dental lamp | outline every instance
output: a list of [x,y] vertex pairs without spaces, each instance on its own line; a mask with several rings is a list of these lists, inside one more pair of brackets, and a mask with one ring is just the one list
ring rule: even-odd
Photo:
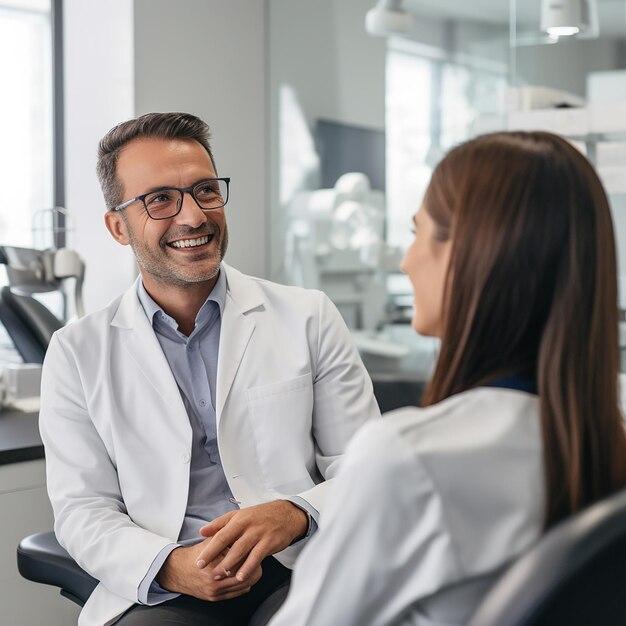
[[394,34],[403,34],[411,31],[413,24],[413,18],[406,10],[402,8],[402,0],[378,0],[377,5],[368,11],[365,18],[365,24],[366,30],[369,34],[377,36],[388,36]]

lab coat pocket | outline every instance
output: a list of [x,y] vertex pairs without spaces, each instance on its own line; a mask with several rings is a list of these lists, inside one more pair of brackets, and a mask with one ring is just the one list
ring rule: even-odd
[[257,453],[264,479],[268,488],[286,494],[294,494],[312,487],[314,483],[306,466],[314,467],[314,449],[311,432],[312,426],[313,394],[311,373],[291,379],[248,389],[248,413],[253,431]]

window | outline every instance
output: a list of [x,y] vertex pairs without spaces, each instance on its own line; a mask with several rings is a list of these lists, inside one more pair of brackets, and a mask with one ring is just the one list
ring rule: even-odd
[[417,209],[428,184],[433,169],[446,151],[473,134],[473,124],[479,116],[498,114],[506,84],[506,67],[465,58],[461,60],[451,59],[445,52],[418,45],[405,45],[389,48],[387,58],[386,113],[387,143],[386,149],[387,167],[387,236],[389,244],[407,248],[411,243],[410,220]]
[[53,91],[52,0],[0,0],[0,83],[3,87],[0,102],[0,189],[0,244],[30,247],[41,243],[33,240],[32,225],[33,215],[39,210],[51,208],[54,204],[53,121]]
[[[39,211],[53,207],[55,203],[54,175],[55,171],[54,153],[53,62],[53,6],[60,7],[60,0],[0,0],[0,83],[2,90],[0,103],[0,245],[28,247],[48,247],[52,245],[50,233],[33,232],[33,216]],[[4,326],[0,323],[0,363],[21,362],[22,358],[17,354]],[[0,287],[8,281],[2,266],[0,273]],[[61,163],[57,162],[57,167],[62,175]]]

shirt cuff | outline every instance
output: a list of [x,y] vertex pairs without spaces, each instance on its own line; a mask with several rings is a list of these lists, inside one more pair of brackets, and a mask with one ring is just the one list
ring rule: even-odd
[[281,499],[287,500],[305,512],[308,519],[308,526],[306,534],[298,540],[291,545],[296,545],[301,541],[308,539],[311,535],[315,533],[318,527],[319,513],[310,503],[300,496],[285,496]]
[[174,598],[181,594],[171,592],[164,589],[157,583],[155,579],[168,556],[174,549],[180,547],[179,544],[172,543],[167,545],[161,550],[152,563],[146,575],[143,579],[139,586],[137,596],[139,603],[144,605],[153,606]]

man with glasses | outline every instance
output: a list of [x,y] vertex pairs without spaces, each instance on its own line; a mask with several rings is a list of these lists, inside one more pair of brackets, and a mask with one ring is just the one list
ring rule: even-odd
[[81,613],[79,625],[122,624],[245,624],[266,598],[287,584],[294,560],[314,530],[325,495],[348,440],[363,422],[380,417],[370,382],[337,310],[321,292],[282,286],[243,275],[223,262],[229,239],[224,209],[229,199],[230,178],[218,176],[211,151],[207,124],[190,114],[154,112],[116,126],[101,140],[97,171],[107,206],[105,224],[116,242],[133,247],[141,275],[134,285],[109,306],[61,330],[53,337],[43,367],[40,426],[46,450],[48,485],[59,541],[85,570],[100,582]]

